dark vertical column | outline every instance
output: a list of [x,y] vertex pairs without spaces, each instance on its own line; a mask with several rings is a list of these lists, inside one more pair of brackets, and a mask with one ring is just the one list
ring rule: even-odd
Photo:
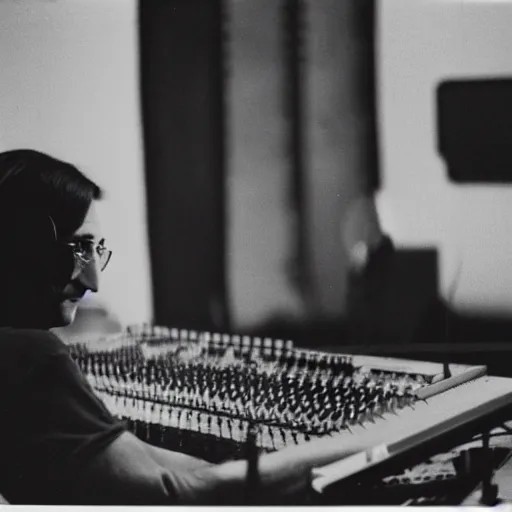
[[304,129],[304,116],[306,109],[304,91],[306,84],[303,65],[305,26],[305,6],[303,0],[284,0],[283,7],[283,28],[285,79],[285,85],[283,99],[288,131],[287,154],[291,172],[291,198],[292,206],[295,217],[295,253],[292,268],[292,280],[302,294],[302,298],[307,302],[310,297],[310,287],[308,260],[308,238],[305,184],[306,161],[305,157],[306,145]]
[[157,323],[201,329],[227,329],[227,322],[224,254],[225,250],[224,167],[223,65],[222,52],[222,0],[152,0],[139,2],[140,22],[140,62],[148,212],[154,299],[154,319]]
[[364,136],[366,177],[365,190],[368,194],[378,190],[380,186],[379,149],[378,138],[377,101],[377,88],[376,57],[378,50],[376,46],[376,4],[377,0],[361,0],[357,3],[358,7],[355,17],[355,33],[360,45],[361,56],[360,85],[362,94],[366,102],[366,119]]

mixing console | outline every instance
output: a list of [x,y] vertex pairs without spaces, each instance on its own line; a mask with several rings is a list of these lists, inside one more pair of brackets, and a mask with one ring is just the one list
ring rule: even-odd
[[[436,386],[442,377],[440,365],[336,354],[295,348],[290,341],[253,337],[215,334],[147,326],[129,329],[124,333],[93,342],[72,345],[72,354],[92,386],[113,413],[126,421],[138,436],[151,443],[200,457],[213,462],[244,456],[244,445],[250,425],[257,427],[256,443],[261,451],[272,451],[343,433],[351,434],[362,427],[366,429],[390,411],[399,411],[412,407],[422,391]],[[452,367],[452,374],[463,373],[464,368]]]

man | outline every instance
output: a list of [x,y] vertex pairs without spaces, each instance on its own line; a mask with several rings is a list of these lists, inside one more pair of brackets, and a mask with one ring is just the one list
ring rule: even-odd
[[[150,446],[129,433],[121,422],[116,421],[94,393],[69,355],[66,346],[48,329],[73,322],[79,301],[87,292],[96,292],[99,287],[99,273],[107,267],[111,254],[101,234],[94,202],[101,198],[101,190],[72,165],[33,150],[17,150],[0,154],[0,280],[2,287],[0,298],[0,456],[0,492],[10,503],[31,504],[184,504],[242,503],[247,466],[244,460],[215,465],[181,454]],[[306,446],[264,456],[260,460],[260,485],[267,502],[273,503],[294,495],[306,487],[310,466],[339,458],[347,451],[341,447],[335,454],[328,444],[312,453]]]

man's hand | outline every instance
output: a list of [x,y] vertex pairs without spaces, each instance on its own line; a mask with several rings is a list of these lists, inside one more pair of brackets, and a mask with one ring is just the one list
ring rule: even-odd
[[[347,446],[332,439],[328,438],[314,442],[314,447],[307,444],[296,446],[291,446],[280,451],[263,455],[259,459],[259,483],[260,489],[252,490],[251,495],[257,494],[260,498],[260,505],[294,504],[298,505],[303,504],[308,495],[311,491],[310,482],[312,468],[333,462],[358,452],[365,447],[354,444]],[[188,483],[189,487],[181,489],[180,494],[185,496],[186,501],[207,504],[246,504],[247,462],[240,460],[228,462],[215,466],[200,468],[194,472]]]
[[[184,503],[197,504],[238,505],[270,505],[300,503],[297,498],[304,495],[309,489],[309,468],[304,465],[291,465],[278,459],[261,456],[259,464],[259,475],[258,488],[249,490],[247,486],[247,473],[248,465],[246,460],[229,461],[218,465],[201,468],[195,471],[186,482],[186,486],[180,485],[179,494],[184,499]],[[258,503],[253,503],[254,495],[258,496]]]

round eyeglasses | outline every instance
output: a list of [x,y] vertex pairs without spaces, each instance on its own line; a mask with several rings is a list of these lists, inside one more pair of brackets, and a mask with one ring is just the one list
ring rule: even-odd
[[105,244],[105,240],[103,239],[97,244],[92,240],[86,239],[82,239],[64,244],[71,248],[75,259],[75,272],[83,270],[84,268],[94,260],[97,260],[100,271],[104,271],[110,260],[113,252],[107,248]]

